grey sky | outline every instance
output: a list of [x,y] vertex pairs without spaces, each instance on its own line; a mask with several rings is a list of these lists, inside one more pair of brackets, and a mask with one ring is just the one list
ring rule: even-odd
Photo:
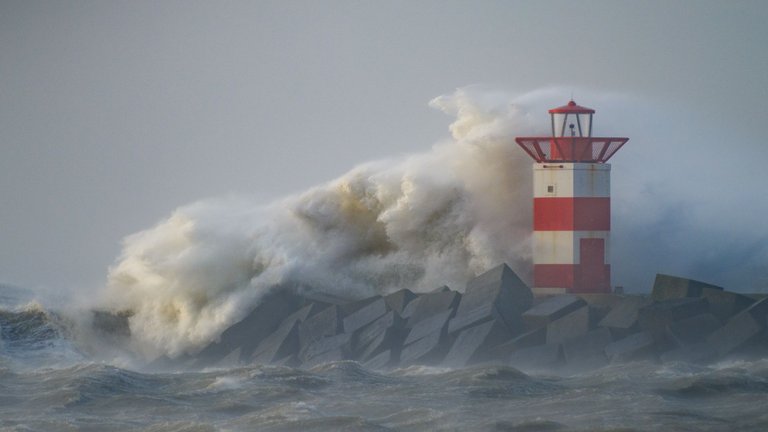
[[[550,85],[630,93],[692,111],[685,128],[716,125],[726,137],[732,130],[739,140],[728,144],[752,159],[768,156],[762,138],[768,113],[768,5],[765,1],[536,2],[492,1],[479,2],[419,1],[356,2],[320,1],[232,2],[148,1],[0,1],[0,281],[32,286],[101,285],[125,235],[150,226],[178,206],[200,198],[236,192],[253,194],[265,200],[327,180],[366,160],[423,150],[446,135],[450,119],[426,106],[429,99],[469,84],[484,83],[519,93]],[[768,176],[749,180],[765,186]]]

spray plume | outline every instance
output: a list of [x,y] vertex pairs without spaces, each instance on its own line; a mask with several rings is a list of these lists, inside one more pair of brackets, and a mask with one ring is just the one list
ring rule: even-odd
[[[513,142],[514,135],[548,134],[546,108],[562,104],[563,89],[544,89],[517,97],[479,87],[469,87],[432,100],[431,106],[456,117],[450,128],[452,139],[434,145],[427,153],[363,164],[337,179],[263,207],[244,198],[232,197],[199,202],[180,208],[154,228],[126,237],[122,254],[110,271],[105,301],[110,308],[133,311],[130,323],[134,349],[147,356],[176,355],[201,349],[251,310],[264,293],[276,286],[293,285],[349,297],[362,297],[404,288],[425,292],[445,284],[462,291],[467,278],[501,262],[506,262],[525,278],[529,278],[531,209],[530,159]],[[618,226],[630,234],[623,236],[642,245],[650,224],[658,223],[658,216],[647,216],[633,226],[631,215],[621,209],[617,212],[627,219]],[[630,98],[623,95],[589,95],[586,99],[601,111],[622,113]],[[634,255],[631,245],[614,250],[614,262]],[[641,265],[623,270],[633,276],[641,270],[652,276],[656,270]],[[623,122],[598,114],[597,125]],[[639,203],[623,200],[622,208],[634,208]],[[634,187],[620,179],[620,187],[631,192]],[[662,195],[653,199],[665,204],[668,200]],[[645,197],[637,190],[634,199]],[[630,130],[623,132],[637,141]]]

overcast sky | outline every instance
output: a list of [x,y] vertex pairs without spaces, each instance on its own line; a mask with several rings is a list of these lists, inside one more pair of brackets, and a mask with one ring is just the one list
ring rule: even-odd
[[[202,198],[233,193],[249,193],[264,201],[334,178],[359,162],[428,149],[433,143],[448,136],[449,117],[428,107],[430,99],[477,82],[518,94],[553,85],[637,95],[680,113],[681,129],[717,128],[730,141],[721,143],[753,161],[768,158],[764,140],[768,110],[768,4],[764,1],[478,1],[279,1],[221,2],[199,1],[0,1],[0,281],[34,287],[101,285],[125,235],[151,226],[178,206]],[[768,173],[746,177],[752,200],[767,200]],[[697,157],[697,142],[669,144],[691,146],[691,157]],[[711,175],[739,175],[737,166]],[[617,155],[614,171],[623,162]]]

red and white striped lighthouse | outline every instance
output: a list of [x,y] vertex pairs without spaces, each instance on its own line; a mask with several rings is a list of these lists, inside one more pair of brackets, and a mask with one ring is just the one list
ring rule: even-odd
[[536,161],[533,167],[534,183],[533,283],[535,292],[539,294],[570,292],[575,293],[606,293],[611,291],[609,249],[610,217],[610,164],[605,163],[627,142],[629,138],[605,137],[592,137],[592,117],[595,110],[577,105],[572,99],[567,105],[549,110],[551,117],[552,137],[517,137],[516,142]]

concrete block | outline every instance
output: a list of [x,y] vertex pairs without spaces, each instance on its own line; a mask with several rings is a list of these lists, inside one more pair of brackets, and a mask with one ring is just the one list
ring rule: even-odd
[[690,297],[697,297],[701,296],[704,288],[715,290],[723,290],[723,288],[706,283],[690,279],[661,274],[657,274],[654,284],[651,296],[654,301],[660,301]]
[[635,359],[651,353],[654,347],[654,340],[651,334],[646,331],[642,331],[630,335],[620,340],[610,343],[605,347],[604,351],[609,360],[614,361],[625,361]]
[[551,368],[557,366],[562,363],[562,352],[560,344],[547,344],[543,345],[520,349],[512,353],[509,360],[509,364],[517,368],[538,370]]
[[217,362],[211,365],[212,367],[221,368],[228,368],[237,367],[243,364],[241,360],[241,348],[237,348]]
[[249,357],[243,357],[244,363],[252,363],[269,364],[281,358],[298,354],[299,348],[299,331],[300,317],[296,314],[291,314],[280,326],[276,331],[261,341]]
[[387,305],[388,309],[392,310],[401,316],[402,316],[404,310],[410,302],[419,297],[410,290],[406,289],[402,289],[395,292],[385,296],[384,299]]
[[765,297],[758,301],[757,301],[744,310],[756,319],[764,323],[767,316],[768,318],[768,297]]
[[662,344],[669,342],[667,338],[666,329],[669,324],[678,321],[708,312],[708,304],[706,300],[702,298],[679,298],[654,303],[640,309],[638,322],[641,329],[650,331],[657,343]]
[[545,327],[550,323],[586,305],[587,303],[579,297],[574,295],[563,295],[561,296],[554,296],[547,299],[529,309],[522,314],[522,317],[527,329],[533,329],[541,327]]
[[427,319],[419,321],[409,332],[403,344],[410,344],[430,334],[444,332],[447,327],[448,322],[453,312],[450,310],[446,310]]
[[380,297],[369,303],[348,315],[343,320],[343,325],[345,333],[352,333],[361,328],[369,324],[387,313],[386,303],[383,298]]
[[445,285],[443,285],[429,292],[430,293],[445,292],[449,292],[453,291],[449,286]]
[[416,300],[412,300],[418,302],[408,320],[407,326],[412,328],[419,322],[425,319],[429,318],[446,311],[451,311],[451,316],[455,311],[457,306],[461,298],[461,294],[455,291],[449,291],[442,290],[422,295]]
[[522,349],[545,344],[546,342],[546,327],[540,327],[517,336],[488,350],[488,357],[495,359],[505,360],[510,358],[513,352]]
[[[495,320],[505,322],[504,318],[499,312],[494,304],[486,304],[467,312],[461,314],[457,314],[449,323],[448,330],[449,334],[456,335],[462,330],[475,325]],[[516,326],[516,330],[522,328],[521,319]]]
[[518,333],[523,331],[524,327],[521,316],[524,311],[530,308],[533,298],[531,291],[505,263],[486,272],[469,281],[454,318],[449,325],[449,333],[455,334],[467,327],[494,319],[500,320],[513,332]]
[[249,358],[258,344],[266,337],[276,330],[284,319],[299,308],[304,300],[293,291],[284,287],[276,287],[265,295],[250,313],[246,317],[223,332],[218,341],[209,345],[196,356],[193,367],[200,368],[210,365],[225,357],[236,349],[241,348],[241,358]]
[[405,330],[404,326],[404,322],[395,311],[390,311],[373,323],[359,330],[353,337],[353,355],[361,361],[366,361],[384,351],[389,351],[394,356],[398,356],[403,342]]
[[597,328],[599,323],[605,318],[611,309],[605,306],[593,305],[588,305],[590,316],[590,323],[589,325],[591,329]]
[[586,334],[589,330],[589,309],[586,305],[550,323],[547,327],[546,344],[557,344],[569,339]]
[[314,315],[308,318],[301,324],[299,333],[301,346],[304,346],[311,342],[327,337],[334,336],[342,332],[343,328],[341,311],[339,307],[335,305],[326,308]]
[[392,355],[391,351],[387,350],[382,352],[370,359],[364,362],[362,365],[368,369],[377,370],[381,370],[386,368],[392,365],[393,361]]
[[361,361],[367,361],[378,355],[384,351],[390,351],[393,360],[398,360],[401,352],[405,335],[405,329],[398,325],[394,325],[381,332],[368,344],[358,356]]
[[317,304],[313,302],[310,302],[288,316],[281,322],[281,326],[287,322],[291,322],[296,321],[301,322],[305,321],[309,317],[318,313],[322,308],[328,306],[324,304]]
[[417,297],[409,302],[403,309],[401,313],[400,312],[401,317],[409,321],[416,309],[420,303],[421,297]]
[[[305,365],[309,363],[314,359],[320,357],[325,361],[329,358],[336,360],[346,359],[349,355],[351,339],[352,335],[348,333],[341,333],[341,334],[316,340],[311,342],[302,348],[299,354],[299,358]],[[332,351],[334,354],[324,355]]]
[[615,306],[622,300],[626,297],[624,294],[618,293],[581,293],[576,294],[585,301],[586,301],[588,305],[598,307],[603,307],[611,309]]
[[608,313],[598,324],[598,326],[614,329],[630,330],[636,326],[639,315],[639,310],[643,307],[651,304],[651,299],[647,297],[637,296],[628,296],[621,299],[612,307]]
[[462,367],[472,363],[493,360],[489,355],[488,350],[501,344],[509,340],[511,336],[505,324],[495,320],[467,328],[461,331],[454,341],[443,362],[444,365],[454,367]]
[[383,298],[380,296],[373,296],[370,297],[342,304],[338,304],[341,312],[344,317],[348,316],[358,311],[364,307],[378,300]]
[[357,352],[366,347],[378,337],[388,331],[393,332],[403,327],[403,321],[393,310],[385,314],[370,324],[358,330],[353,336],[353,350]]
[[666,329],[668,339],[675,343],[676,346],[681,346],[697,344],[705,341],[706,337],[721,326],[720,320],[710,313],[705,313],[668,324]]
[[494,303],[500,308],[509,308],[518,315],[529,309],[532,304],[533,296],[530,289],[506,264],[502,264],[472,279],[468,283],[456,315],[466,313],[489,303]]
[[384,351],[390,351],[390,354],[395,348],[399,354],[401,347],[402,339],[400,336],[395,342],[395,337],[393,332],[383,332],[376,335],[374,339],[369,343],[361,348],[357,351],[353,352],[351,358],[362,362],[366,362]]
[[755,299],[747,296],[723,290],[707,288],[705,286],[702,290],[701,297],[705,298],[709,304],[710,310],[721,322],[725,322],[734,315],[755,303]]
[[310,318],[330,307],[334,305],[324,302],[316,301],[312,301],[305,299],[304,305],[303,307],[308,309],[305,311],[299,310],[302,311],[302,316],[301,321],[304,321]]
[[679,347],[661,354],[660,359],[664,363],[672,362],[702,363],[711,361],[717,358],[718,354],[716,349],[708,343],[701,342],[693,344]]
[[568,293],[567,288],[561,287],[532,287],[531,290],[534,297],[534,305],[536,298],[544,298],[553,296],[558,295],[564,295]]
[[403,347],[400,356],[400,365],[419,364],[438,364],[444,357],[450,348],[450,342],[445,332],[434,332],[414,342]]
[[759,337],[765,328],[768,317],[768,298],[764,298],[741,312],[737,314],[722,326],[707,337],[707,343],[716,351],[718,356],[723,356],[745,345]]
[[586,366],[600,366],[607,362],[604,349],[612,342],[611,332],[605,328],[600,328],[588,332],[582,335],[562,341],[563,357],[567,364],[578,364]]

